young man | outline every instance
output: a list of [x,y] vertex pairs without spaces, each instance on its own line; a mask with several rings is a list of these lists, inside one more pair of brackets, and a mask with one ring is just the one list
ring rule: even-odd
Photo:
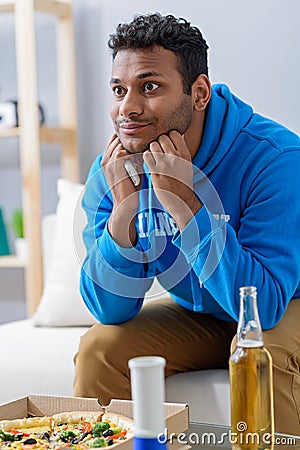
[[[253,112],[252,108],[239,99],[224,85],[211,86],[208,77],[206,43],[199,30],[183,19],[154,14],[136,17],[130,24],[120,24],[108,42],[113,54],[111,85],[113,95],[110,112],[115,131],[104,153],[97,158],[91,169],[83,202],[89,222],[84,232],[87,255],[83,265],[81,280],[81,292],[86,305],[99,321],[82,339],[76,359],[75,394],[79,396],[99,397],[105,405],[113,398],[130,398],[130,383],[127,362],[132,357],[140,355],[162,355],[167,359],[166,376],[179,372],[215,368],[227,368],[231,342],[235,334],[239,312],[239,287],[254,284],[258,291],[258,306],[266,345],[273,357],[274,367],[275,413],[276,431],[294,433],[300,432],[300,301],[295,298],[300,297],[300,142],[299,137],[280,125]],[[173,298],[147,303],[141,311],[144,297],[155,276]],[[125,168],[129,159],[138,173],[132,181]]]

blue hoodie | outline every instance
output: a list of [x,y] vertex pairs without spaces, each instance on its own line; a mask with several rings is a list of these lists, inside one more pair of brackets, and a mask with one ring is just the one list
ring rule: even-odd
[[209,314],[226,321],[239,320],[239,287],[253,285],[258,289],[258,307],[263,329],[271,329],[282,317],[290,300],[300,296],[300,138],[281,125],[253,112],[252,108],[232,94],[226,85],[213,85],[211,100],[208,105],[202,142],[193,160],[194,170],[194,190],[204,205],[180,234],[175,223],[156,198],[146,165],[136,218],[138,240],[134,248],[122,248],[113,241],[106,227],[112,210],[113,202],[101,165],[102,154],[98,156],[91,168],[83,201],[88,220],[83,236],[87,251],[81,274],[81,293],[87,306],[97,320],[105,324],[123,323],[134,317],[142,307],[144,296],[156,276],[163,287],[169,291],[173,299],[185,308],[200,313]]

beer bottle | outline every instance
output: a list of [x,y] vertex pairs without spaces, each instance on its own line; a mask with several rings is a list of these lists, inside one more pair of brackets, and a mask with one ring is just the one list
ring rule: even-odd
[[273,400],[272,363],[271,355],[264,346],[262,332],[257,305],[257,294],[256,287],[248,286],[240,288],[240,312],[237,333],[237,339],[236,348],[229,360],[231,416],[231,438],[234,449],[250,450],[272,449],[274,444],[274,423]]

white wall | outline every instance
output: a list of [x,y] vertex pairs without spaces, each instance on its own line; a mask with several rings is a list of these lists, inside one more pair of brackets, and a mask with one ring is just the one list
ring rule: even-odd
[[[130,20],[134,14],[159,11],[185,17],[201,29],[210,47],[209,54],[210,77],[213,82],[226,82],[235,93],[253,105],[256,111],[280,121],[300,134],[300,53],[299,49],[300,37],[299,19],[300,15],[300,0],[253,0],[246,2],[239,0],[142,0],[111,1],[103,0],[73,0],[76,33],[78,102],[79,136],[82,181],[86,176],[90,165],[98,153],[103,150],[112,131],[108,111],[111,95],[109,85],[111,59],[107,44],[108,36],[119,22]],[[43,15],[37,15],[39,77],[39,98],[45,109],[48,123],[53,124],[57,122],[57,106],[55,70],[56,64],[54,47],[55,37],[55,20]],[[20,203],[18,164],[18,140],[0,140],[0,207],[4,205],[7,214]],[[14,52],[13,17],[9,15],[0,15],[0,102],[17,96],[15,73]],[[43,213],[53,212],[56,203],[55,180],[59,174],[58,164],[59,154],[58,149],[43,147],[42,159],[44,164],[43,189]],[[15,275],[13,292],[7,270],[0,270],[0,298],[22,295],[22,274]]]
[[[134,14],[159,11],[185,17],[201,29],[210,47],[209,54],[210,77],[213,82],[224,82],[230,85],[233,91],[254,106],[255,110],[282,122],[300,134],[300,90],[299,86],[300,64],[300,54],[299,50],[300,34],[299,20],[300,14],[300,0],[253,0],[246,2],[239,0],[163,0],[145,0],[141,2],[137,0],[117,1],[110,3],[105,0],[75,0],[74,4],[77,21],[81,26],[78,49],[85,49],[84,60],[77,70],[81,81],[86,81],[85,100],[85,114],[81,110],[83,121],[82,132],[88,144],[84,150],[88,161],[103,149],[112,131],[108,110],[110,99],[110,91],[108,81],[110,77],[111,59],[107,45],[108,37],[118,22],[130,20]],[[79,51],[79,59],[83,56]],[[83,170],[86,171],[86,163]]]

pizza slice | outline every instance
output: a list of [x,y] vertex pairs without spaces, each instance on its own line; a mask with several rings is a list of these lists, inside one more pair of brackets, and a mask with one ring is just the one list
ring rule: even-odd
[[37,449],[48,449],[50,446],[50,439],[52,428],[52,417],[31,417],[29,418],[11,420],[4,420],[0,421],[0,449],[3,450],[22,449],[26,448]]
[[85,412],[81,412],[61,413],[53,416],[53,431],[51,437],[50,448],[60,448],[69,447],[81,449],[87,449],[114,446],[133,436],[133,421],[126,417],[112,413]]

